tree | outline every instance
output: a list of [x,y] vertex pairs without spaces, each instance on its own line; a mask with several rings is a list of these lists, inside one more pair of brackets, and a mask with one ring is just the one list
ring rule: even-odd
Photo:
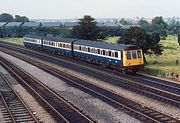
[[[161,45],[159,44],[158,44],[160,40],[159,34],[158,33],[154,33],[150,35],[150,34],[144,32],[141,28],[137,27],[131,27],[131,28],[127,30],[119,40],[118,43],[131,44],[137,45],[139,47],[143,50],[143,53],[150,54],[161,55],[162,50],[163,50]],[[143,55],[143,56],[146,63],[146,60],[144,54]]]
[[140,25],[140,26],[144,31],[148,32],[150,28],[150,24],[145,20],[141,19],[140,21],[139,19],[138,25]]
[[95,19],[88,15],[85,15],[83,18],[79,19],[79,20],[78,24],[80,25],[75,26],[72,31],[72,36],[75,38],[77,38],[89,40],[96,40],[101,38],[100,31],[100,29],[97,25],[96,27],[96,23]]
[[165,23],[162,16],[158,17],[159,16],[155,17],[156,18],[152,19],[152,24],[155,25],[159,25],[165,28],[167,28],[167,23]]
[[178,42],[180,46],[180,34],[178,34]]
[[118,22],[121,23],[123,25],[133,25],[133,20],[127,20],[124,18],[123,18]]
[[29,19],[25,16],[15,15],[15,20],[14,18],[15,22],[29,22]]
[[128,21],[126,20],[124,19],[126,18],[122,18],[119,22],[123,25],[128,25]]
[[141,19],[140,21],[139,19],[138,25],[142,26],[147,25],[148,25],[148,22],[145,20]]
[[119,26],[115,27],[100,27],[101,29],[101,35],[105,37],[105,38],[109,37],[118,36],[122,36],[122,34],[124,30]]
[[0,16],[0,22],[13,22],[14,20],[13,16],[7,13],[2,13]]
[[3,27],[0,27],[0,38],[3,38]]
[[152,20],[152,32],[159,33],[161,37],[162,36],[167,37],[166,30],[168,26],[167,23],[164,22],[163,17],[160,16],[159,18],[158,16],[153,19]]

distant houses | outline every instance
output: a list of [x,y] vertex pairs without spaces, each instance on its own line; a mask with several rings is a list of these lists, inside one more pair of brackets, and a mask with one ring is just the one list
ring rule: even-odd
[[[38,26],[47,27],[65,27],[69,29],[71,29],[75,26],[79,24],[76,22],[41,22],[43,23],[39,22],[0,22],[0,27],[15,27],[13,26],[20,27],[18,26],[27,27],[40,27]],[[129,29],[127,28],[138,26],[139,28],[139,25],[123,25],[119,23],[109,22],[97,22],[97,26],[102,27],[121,27],[123,29]]]

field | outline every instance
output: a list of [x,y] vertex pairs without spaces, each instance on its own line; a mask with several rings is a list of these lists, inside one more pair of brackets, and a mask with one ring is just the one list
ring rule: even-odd
[[[146,56],[146,57],[148,64],[149,65],[145,66],[145,70],[146,72],[150,72],[151,74],[160,76],[161,75],[169,73],[173,73],[178,74],[180,75],[180,50],[180,46],[178,45],[177,38],[176,36],[168,36],[166,40],[161,40],[160,42],[164,47],[163,55],[159,56]],[[177,64],[176,66],[176,60],[178,60],[179,62],[178,66]],[[155,61],[157,61],[157,64],[154,64]]]
[[[180,46],[178,45],[177,38],[176,36],[168,36],[166,40],[161,40],[160,42],[164,47],[163,55],[159,56],[152,56],[146,55],[146,59],[148,64],[145,67],[142,71],[152,75],[159,76],[166,75],[164,74],[171,73],[175,73],[180,75],[180,50]],[[22,38],[7,38],[3,39],[1,38],[0,40],[11,42],[15,43],[22,44],[23,40]],[[110,37],[106,40],[105,40],[106,42],[113,43],[117,43],[118,37]],[[179,61],[179,65],[176,65],[176,60],[178,60]],[[158,63],[154,64],[156,60],[157,62]]]

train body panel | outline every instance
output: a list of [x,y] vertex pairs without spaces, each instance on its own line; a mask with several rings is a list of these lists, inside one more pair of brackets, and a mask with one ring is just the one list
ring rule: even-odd
[[140,49],[136,49],[138,50],[131,50],[123,51],[123,58],[124,58],[123,62],[123,66],[127,67],[128,66],[135,66],[144,64],[144,62],[142,54],[142,50]]
[[42,45],[37,43],[27,42],[28,41],[22,43],[25,45],[23,46],[28,47],[41,48],[42,48]]
[[98,61],[106,63],[115,65],[119,65],[122,66],[122,60],[115,59],[111,58],[104,57],[96,55],[86,53],[74,51],[74,55],[77,56],[86,58]]

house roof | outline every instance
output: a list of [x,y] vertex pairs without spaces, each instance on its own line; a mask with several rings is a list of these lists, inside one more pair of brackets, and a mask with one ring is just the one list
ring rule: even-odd
[[21,26],[34,27],[41,25],[40,24],[40,22],[26,22]]
[[5,25],[7,22],[0,22],[0,27]]
[[4,26],[19,26],[24,22],[9,22],[9,23]]
[[43,21],[42,26],[51,27],[57,27],[62,25],[62,23],[60,22],[44,22]]

